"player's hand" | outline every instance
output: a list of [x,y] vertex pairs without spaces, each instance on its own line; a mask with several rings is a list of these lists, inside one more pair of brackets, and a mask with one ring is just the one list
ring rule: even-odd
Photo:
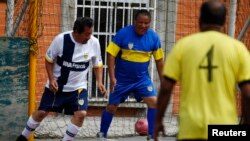
[[101,91],[99,92],[105,96],[103,97],[107,97],[107,91],[105,87],[102,83],[98,83],[98,90]]
[[56,80],[54,79],[52,80],[50,80],[49,83],[49,88],[55,95],[58,90],[58,85]]
[[162,121],[156,121],[155,127],[154,130],[154,141],[158,141],[159,134],[162,135],[163,134],[164,135],[165,134],[164,127]]
[[110,79],[110,92],[113,92],[114,90],[114,88],[116,84],[116,79]]

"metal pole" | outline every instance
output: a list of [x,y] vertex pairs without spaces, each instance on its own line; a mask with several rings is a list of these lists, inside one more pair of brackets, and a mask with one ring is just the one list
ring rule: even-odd
[[243,27],[241,31],[239,37],[238,35],[238,40],[242,40],[246,32],[250,25],[250,16],[248,16],[248,18]]
[[[36,81],[36,63],[37,59],[36,52],[35,52],[37,48],[37,26],[38,8],[38,0],[30,0],[30,13],[29,13],[31,21],[30,24],[30,37],[31,43],[32,41],[31,48],[29,54],[29,112],[28,110],[29,116],[35,111],[35,99],[36,93],[35,95]],[[32,134],[29,140],[30,141],[34,141],[34,134]]]
[[14,0],[7,0],[7,9],[6,14],[7,12],[6,27],[6,35],[7,37],[11,37],[11,33],[13,29],[13,23],[14,9]]
[[237,0],[230,0],[229,16],[228,31],[228,35],[232,37],[234,37],[235,33],[235,29],[236,17],[237,4]]

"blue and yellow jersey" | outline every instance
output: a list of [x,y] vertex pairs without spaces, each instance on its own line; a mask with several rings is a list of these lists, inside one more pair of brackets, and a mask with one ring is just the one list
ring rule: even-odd
[[236,101],[236,93],[237,83],[250,80],[250,63],[249,65],[250,56],[248,51],[242,43],[224,34],[213,31],[208,31],[194,34],[179,40],[175,46],[168,55],[164,68],[164,75],[175,80],[180,81],[181,86],[179,120],[179,128],[178,139],[195,139],[193,138],[207,139],[208,135],[208,124],[238,124],[238,119]]
[[145,77],[149,77],[148,68],[151,56],[153,55],[155,60],[158,60],[163,58],[164,57],[162,48],[161,47],[160,39],[158,35],[151,29],[150,29],[142,36],[138,35],[134,30],[134,26],[131,25],[124,28],[117,32],[108,46],[106,51],[113,56],[116,57],[115,70],[115,75],[117,80],[121,82],[126,82],[137,81]]

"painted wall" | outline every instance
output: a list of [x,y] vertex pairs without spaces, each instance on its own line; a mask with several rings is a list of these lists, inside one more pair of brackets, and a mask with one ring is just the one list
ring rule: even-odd
[[20,134],[24,127],[28,117],[28,76],[28,62],[29,42],[29,38],[10,38],[0,37],[0,141],[11,141],[15,140],[18,135]]

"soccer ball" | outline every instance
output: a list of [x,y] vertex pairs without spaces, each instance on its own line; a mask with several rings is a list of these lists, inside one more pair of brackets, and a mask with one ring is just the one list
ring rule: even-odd
[[142,136],[149,134],[148,133],[148,123],[147,119],[143,118],[142,118],[138,120],[137,121],[135,124],[135,132]]

